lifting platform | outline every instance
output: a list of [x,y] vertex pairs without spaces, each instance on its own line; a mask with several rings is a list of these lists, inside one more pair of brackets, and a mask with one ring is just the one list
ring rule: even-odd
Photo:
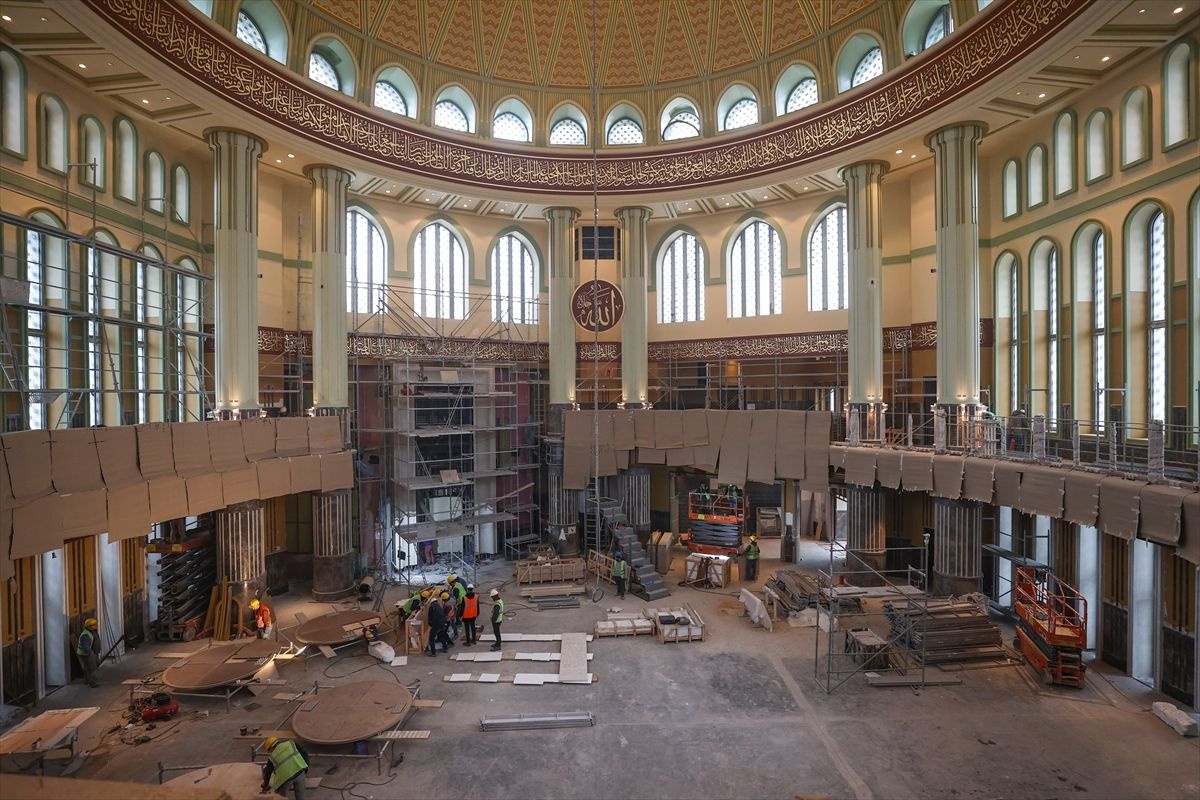
[[1016,644],[1046,684],[1083,688],[1086,669],[1081,654],[1087,647],[1087,601],[1078,591],[1055,576],[1051,571],[1019,566],[1015,574],[1014,605],[1017,616]]

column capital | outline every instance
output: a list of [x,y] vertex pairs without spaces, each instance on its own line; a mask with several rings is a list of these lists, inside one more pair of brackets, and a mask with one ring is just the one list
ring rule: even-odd
[[553,223],[557,222],[561,223],[572,224],[580,217],[581,213],[579,209],[572,207],[555,206],[544,209],[543,216],[548,222]]
[[240,145],[255,149],[257,154],[260,155],[267,150],[267,145],[261,138],[244,130],[233,128],[214,127],[205,129],[202,134],[212,149],[221,146]]
[[629,225],[638,222],[644,222],[649,220],[653,215],[652,209],[644,206],[629,206],[616,209],[614,214],[621,221],[623,225]]
[[879,180],[890,170],[890,163],[880,160],[867,160],[848,165],[840,169],[838,173],[842,181],[848,185],[851,178],[873,178]]
[[972,120],[955,123],[938,129],[925,136],[924,142],[931,150],[937,145],[952,140],[970,138],[977,142],[985,136],[989,129],[986,122]]
[[330,181],[340,177],[344,179],[347,184],[353,182],[355,175],[353,172],[343,167],[326,164],[311,164],[303,168],[303,174],[315,184],[319,181]]

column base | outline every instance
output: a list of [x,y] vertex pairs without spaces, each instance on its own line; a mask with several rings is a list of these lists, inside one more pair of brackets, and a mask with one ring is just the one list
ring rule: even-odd
[[980,577],[969,578],[957,577],[933,572],[931,583],[931,594],[935,596],[961,596],[980,591]]
[[274,553],[270,553],[265,556],[266,571],[264,581],[267,589],[273,596],[287,593],[289,589],[288,564],[289,555],[287,551],[279,551]]
[[[850,550],[853,557],[847,561],[847,570],[855,573],[851,579],[853,583],[863,586],[880,586],[886,583],[883,573],[886,568],[886,552],[867,552]],[[868,571],[868,569],[876,570],[879,575]]]
[[352,552],[335,556],[313,556],[313,563],[312,595],[314,600],[323,601],[340,599],[354,593],[356,586],[356,554]]
[[885,413],[888,407],[886,403],[878,402],[870,402],[862,403],[852,402],[847,405],[847,439],[850,444],[855,446],[865,442],[883,442],[886,424]]

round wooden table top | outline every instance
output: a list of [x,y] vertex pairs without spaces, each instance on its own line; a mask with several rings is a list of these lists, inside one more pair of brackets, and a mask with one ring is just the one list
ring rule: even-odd
[[237,681],[250,678],[279,652],[278,645],[274,641],[250,639],[230,644],[217,644],[199,651],[163,671],[162,680],[167,687],[182,691],[212,689],[229,685]]
[[[336,645],[361,637],[362,623],[377,624],[383,622],[381,614],[368,610],[351,609],[309,620],[298,627],[294,634],[294,638],[303,644],[320,645]],[[359,626],[348,631],[343,628],[348,625]]]
[[317,744],[334,745],[366,740],[397,725],[404,718],[414,699],[407,689],[392,681],[358,681],[327,690],[322,690],[310,700],[304,701],[292,719],[293,730],[300,739]]

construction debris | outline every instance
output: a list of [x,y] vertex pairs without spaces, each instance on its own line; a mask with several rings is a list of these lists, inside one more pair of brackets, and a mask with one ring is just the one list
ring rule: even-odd
[[594,722],[592,712],[565,712],[542,714],[526,714],[486,717],[480,720],[480,730],[487,732],[517,730],[550,729],[593,726]]
[[1152,711],[1156,717],[1172,728],[1179,736],[1190,737],[1197,736],[1197,721],[1188,714],[1172,704],[1167,702],[1153,702]]
[[921,601],[884,601],[883,606],[891,624],[890,639],[900,647],[910,649],[918,661],[928,665],[982,659],[1005,658],[1007,654],[1002,643],[1000,630],[976,604],[953,598]]

